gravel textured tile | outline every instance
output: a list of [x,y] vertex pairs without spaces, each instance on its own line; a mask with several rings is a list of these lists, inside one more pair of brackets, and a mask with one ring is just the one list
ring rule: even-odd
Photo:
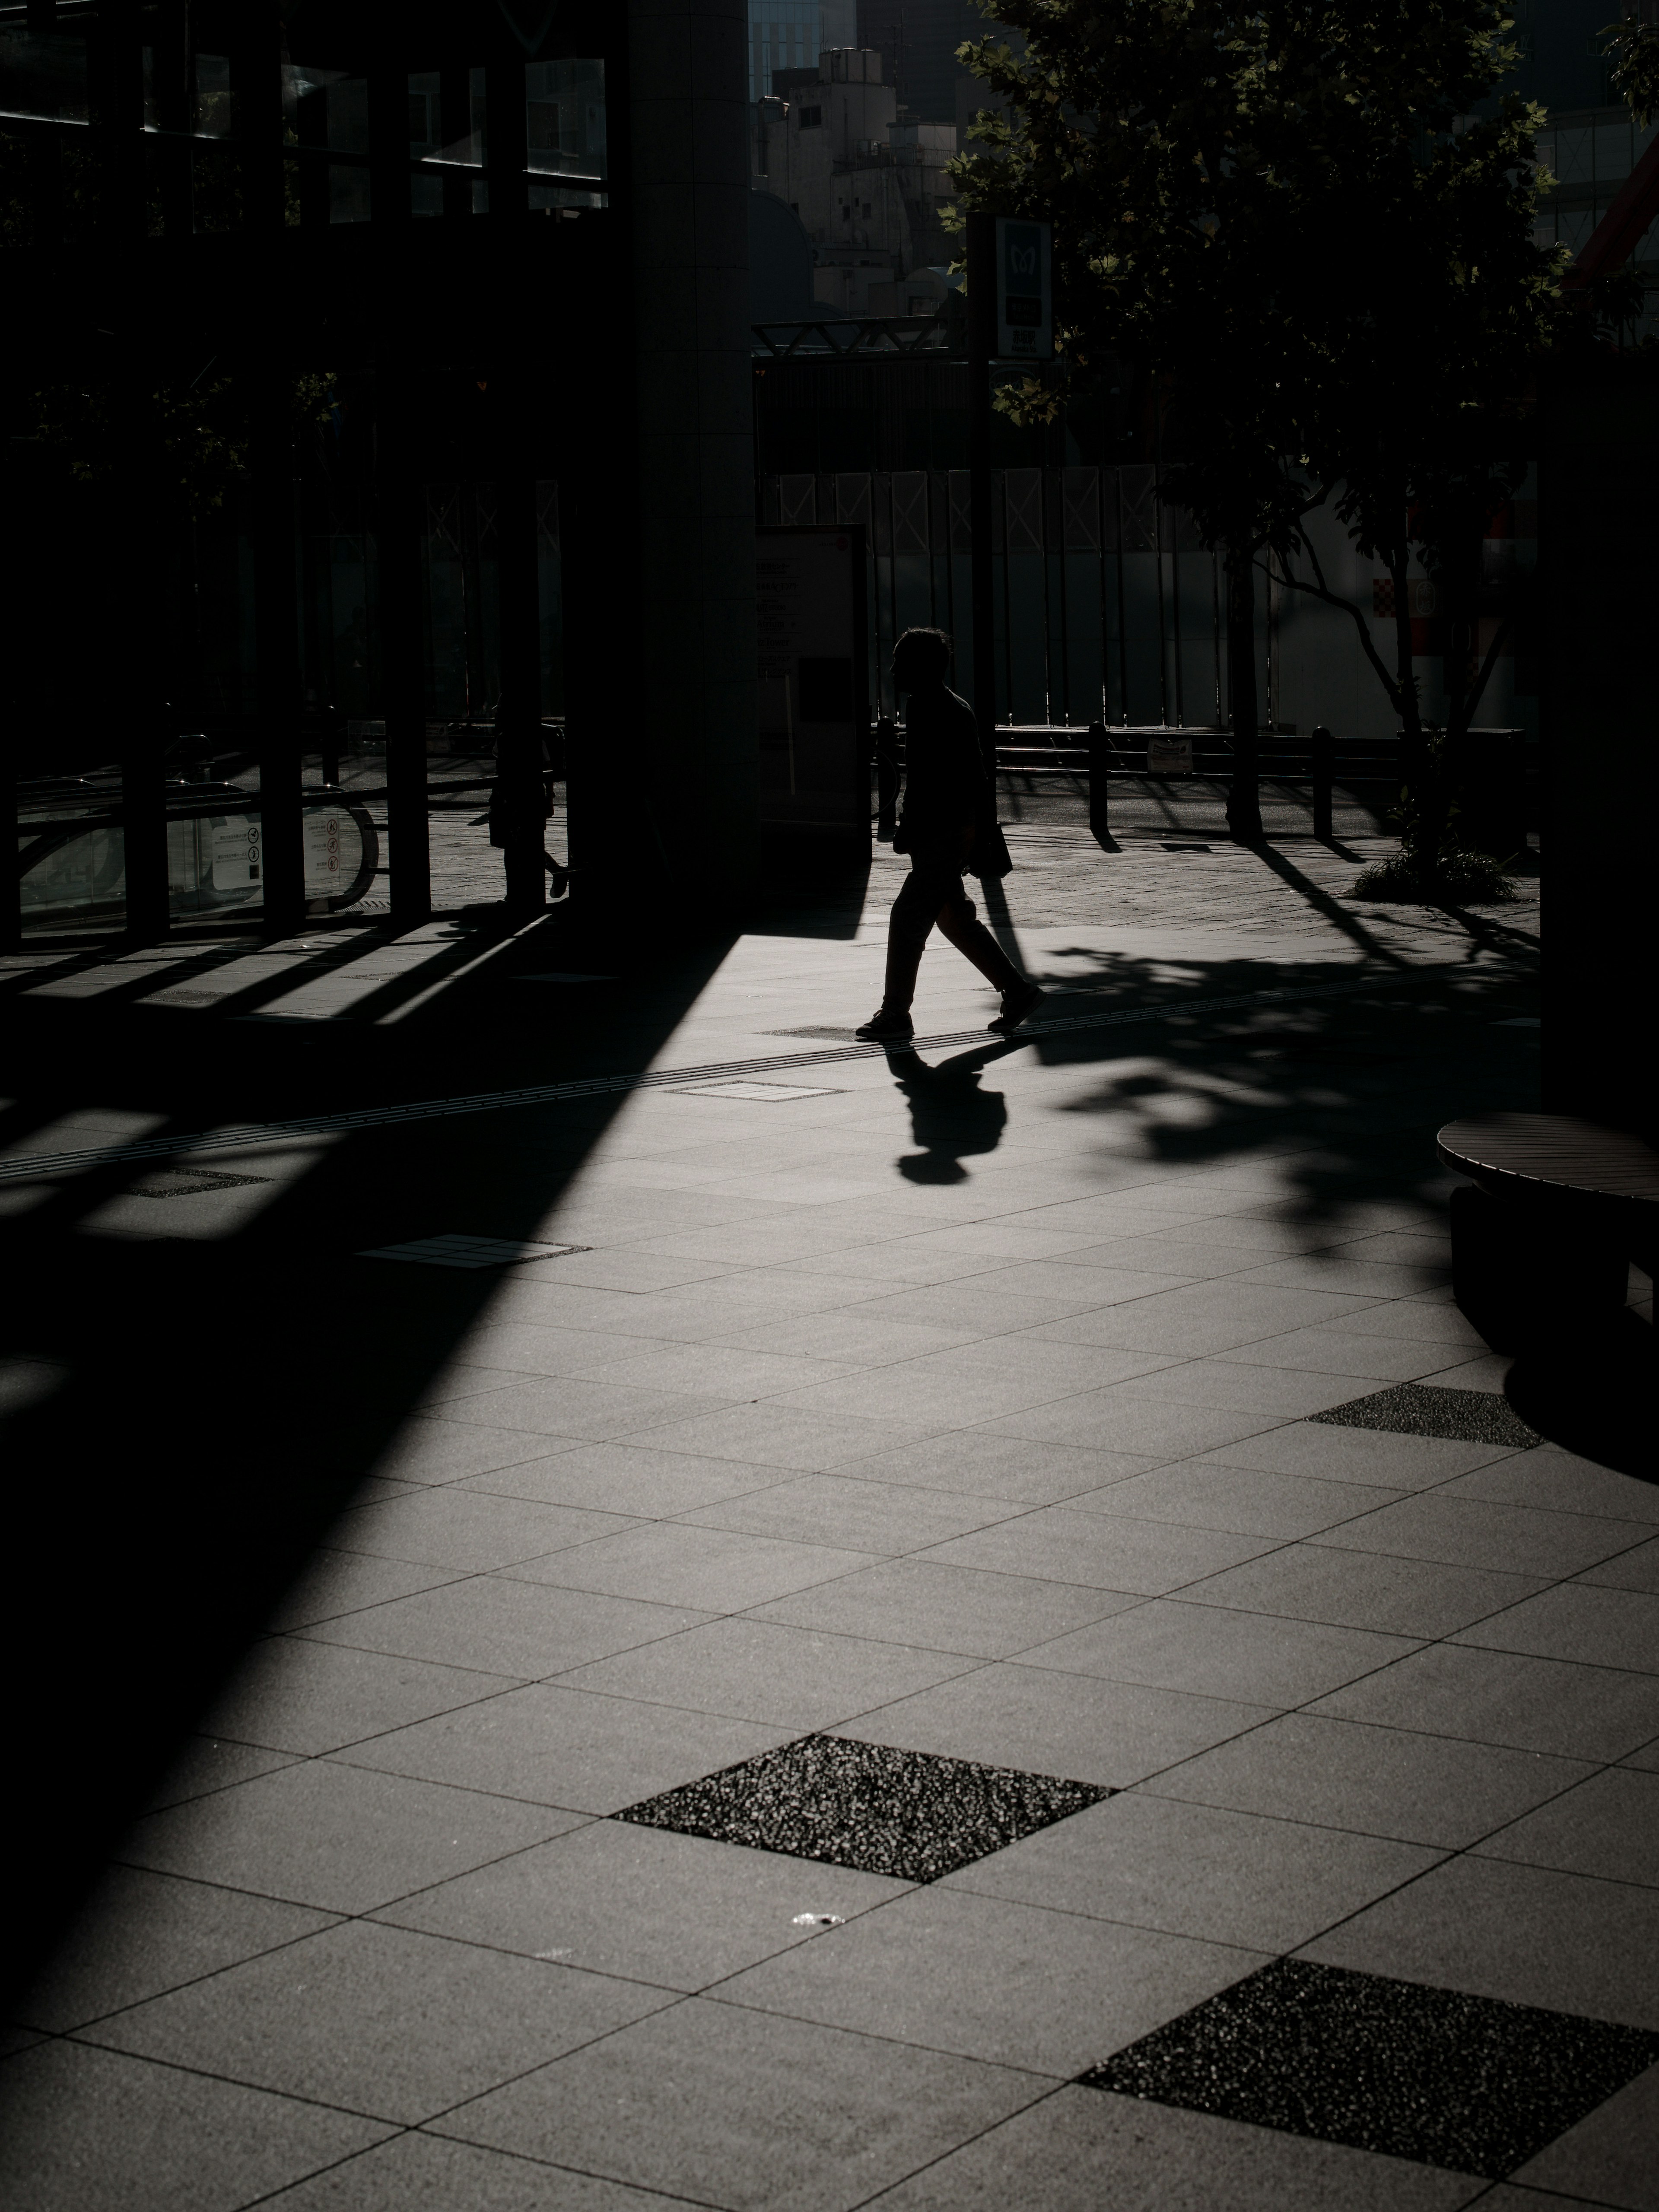
[[1404,1382],[1310,1415],[1311,1420],[1327,1425],[1379,1430],[1397,1433],[1527,1449],[1543,1441],[1497,1393]]
[[1085,2085],[1495,2179],[1507,2175],[1659,2058],[1659,2035],[1561,2014],[1289,1960],[1277,1961],[1085,2075]]
[[618,1819],[919,1882],[931,1881],[1110,1795],[1103,1787],[840,1738],[809,1736],[688,1785],[623,1809]]

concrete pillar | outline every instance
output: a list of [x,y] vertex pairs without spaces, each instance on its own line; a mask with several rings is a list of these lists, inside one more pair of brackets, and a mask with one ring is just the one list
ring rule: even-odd
[[753,460],[748,289],[747,17],[744,0],[629,0],[637,457],[638,659],[625,688],[641,707],[625,738],[645,773],[634,788],[646,861],[663,866],[675,891],[707,912],[732,908],[749,892],[758,860]]

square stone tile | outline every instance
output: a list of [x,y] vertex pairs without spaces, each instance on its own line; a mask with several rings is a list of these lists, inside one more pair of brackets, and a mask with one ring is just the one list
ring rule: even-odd
[[974,1430],[938,1435],[842,1464],[837,1471],[843,1475],[1035,1506],[1077,1498],[1158,1464],[1153,1455],[1101,1451],[1073,1444],[1045,1443]]
[[1337,1291],[1379,1299],[1401,1297],[1437,1286],[1449,1279],[1449,1266],[1404,1266],[1353,1259],[1332,1251],[1271,1261],[1250,1270],[1244,1280],[1252,1285],[1303,1286],[1315,1290]]
[[1659,2057],[1659,2039],[1626,2027],[1293,1960],[1281,1960],[1112,2058],[1085,2077],[1087,2086],[1205,2111],[1449,2169],[1501,2179]]
[[942,1887],[912,1893],[799,1951],[774,1957],[726,1983],[722,1996],[770,2012],[1057,2075],[1075,2073],[1098,2056],[1251,1971],[1260,1954]]
[[988,1658],[1007,1656],[1140,1601],[1133,1595],[1008,1572],[988,1572],[914,1558],[892,1561],[836,1579],[753,1610],[754,1618],[821,1632],[884,1641],[899,1632],[911,1644],[937,1651]]
[[1074,1510],[1134,1516],[1260,1537],[1289,1539],[1311,1535],[1405,1495],[1398,1490],[1188,1460],[1114,1482],[1103,1490],[1068,1501]]
[[716,1389],[702,1394],[564,1377],[526,1377],[471,1395],[447,1407],[447,1417],[457,1424],[527,1431],[544,1436],[598,1442],[706,1412],[726,1395]]
[[842,1723],[968,1669],[974,1662],[968,1657],[869,1638],[829,1635],[748,1617],[710,1623],[632,1652],[574,1670],[560,1680],[568,1686],[777,1724],[781,1729],[811,1729]]
[[951,1424],[945,1419],[856,1419],[763,1401],[704,1412],[635,1432],[629,1441],[640,1447],[800,1472],[828,1471],[898,1443],[939,1432]]
[[188,1737],[151,1793],[144,1810],[155,1811],[204,1796],[292,1763],[287,1757],[254,1746],[203,1736]]
[[544,1434],[509,1425],[494,1427],[471,1420],[464,1424],[440,1414],[416,1416],[407,1420],[374,1463],[378,1475],[412,1484],[441,1484],[544,1456],[560,1447]]
[[698,1990],[904,1893],[901,1881],[822,1862],[808,1868],[799,1859],[617,1820],[603,1820],[392,1905],[377,1917],[393,1924],[683,1991]]
[[526,1561],[509,1571],[512,1577],[659,1605],[691,1607],[707,1613],[733,1613],[873,1564],[877,1554],[678,1522],[639,1525],[540,1559]]
[[1577,1579],[1595,1585],[1639,1590],[1659,1595],[1659,1536],[1585,1571]]
[[927,1322],[904,1322],[884,1316],[876,1320],[853,1305],[828,1312],[784,1318],[773,1324],[761,1324],[734,1334],[729,1341],[738,1346],[842,1362],[853,1366],[879,1365],[920,1357],[974,1340],[974,1330]]
[[319,1625],[307,1632],[317,1640],[526,1679],[542,1679],[581,1662],[672,1633],[706,1616],[699,1612],[489,1575],[472,1577]]
[[1448,1486],[1449,1494],[1486,1498],[1498,1503],[1587,1514],[1601,1514],[1625,1521],[1659,1522],[1659,1486],[1551,1446],[1542,1445],[1529,1450],[1509,1454],[1459,1477]]
[[1322,1623],[1294,1620],[1168,1599],[1150,1601],[1018,1655],[1016,1662],[1225,1698],[1276,1707],[1299,1705],[1324,1691],[1385,1666],[1414,1647],[1407,1640]]
[[1653,1890],[1472,1855],[1457,1856],[1308,1945],[1307,1956],[1331,1964],[1577,2014],[1653,2031],[1659,2030],[1659,1993],[1651,1968],[1659,1948],[1659,1894]]
[[1585,1763],[1293,1713],[1194,1758],[1159,1778],[1160,1794],[1446,1848],[1463,1847],[1581,1779],[1590,1771]]
[[1573,1574],[1644,1540],[1643,1524],[1496,1503],[1437,1492],[1408,1498],[1328,1529],[1322,1540],[1328,1544],[1530,1575],[1542,1579]]
[[1273,1287],[1255,1283],[1244,1287],[1231,1279],[1184,1285],[1091,1312],[1064,1324],[1078,1341],[1201,1358],[1354,1312],[1376,1301],[1315,1289]]
[[1413,1638],[1437,1638],[1470,1627],[1532,1595],[1539,1585],[1536,1578],[1305,1543],[1289,1545],[1189,1586],[1182,1594],[1191,1601],[1316,1620]]
[[1505,1447],[1337,1426],[1308,1421],[1270,1429],[1202,1455],[1205,1462],[1410,1491],[1435,1486],[1468,1470],[1512,1455]]
[[1613,1767],[1595,1775],[1475,1847],[1485,1856],[1553,1868],[1618,1882],[1659,1887],[1659,1773]]
[[1166,1522],[1082,1512],[1063,1506],[1042,1508],[933,1547],[925,1559],[940,1565],[1074,1583],[1133,1594],[1158,1595],[1231,1567],[1271,1547],[1260,1539]]
[[1115,1788],[1127,1787],[1270,1717],[1269,1708],[1133,1684],[1104,1685],[1095,1678],[1015,1663],[989,1665],[860,1717],[855,1731],[860,1738],[930,1750],[946,1756],[1010,1765],[1018,1762]]
[[492,1494],[458,1484],[356,1509],[343,1516],[330,1532],[337,1549],[468,1572],[497,1568],[586,1541],[631,1525],[625,1516]]
[[17,2001],[13,2015],[19,2022],[60,2033],[328,1926],[325,1914],[200,1882],[118,1865],[109,1868],[31,1988]]
[[1164,1798],[1142,1789],[1125,1792],[946,1877],[948,1887],[1273,1954],[1291,1948],[1433,1865],[1440,1854],[1423,1847]]
[[1117,1385],[1103,1390],[1082,1393],[981,1424],[987,1433],[1028,1438],[1035,1442],[1067,1443],[1159,1461],[1190,1456],[1237,1441],[1274,1425],[1283,1415],[1232,1413],[1123,1395],[1127,1386]]
[[336,1912],[357,1913],[494,1857],[544,1839],[572,1823],[574,1816],[319,1759],[296,1765],[139,1820],[121,1844],[120,1857],[130,1863]]
[[1409,1381],[1443,1367],[1448,1354],[1443,1343],[1389,1334],[1365,1335],[1358,1332],[1364,1314],[1352,1317],[1343,1325],[1297,1329],[1236,1349],[1218,1356],[1246,1364],[1261,1364],[1376,1382]]
[[0,2197],[27,2212],[227,2212],[336,2162],[386,2136],[385,2124],[319,2103],[296,2101],[200,2072],[156,2064],[79,2043],[52,2039],[15,2055],[0,2068]]
[[1571,1583],[1541,1592],[1462,1630],[1459,1640],[1485,1648],[1659,1674],[1659,1595]]
[[1425,1650],[1322,1699],[1315,1710],[1322,1714],[1565,1756],[1611,1760],[1624,1757],[1659,1735],[1659,1677],[1443,1643]]
[[1101,2176],[1111,2176],[1110,2212],[1453,2212],[1477,2199],[1487,2203],[1486,2182],[1314,2140],[1082,2087],[1070,2087],[983,2134],[873,2201],[872,2212],[1006,2212],[1009,2206],[1042,2207],[1042,2212],[1102,2212]]
[[915,1486],[894,1484],[845,1474],[804,1475],[690,1511],[681,1517],[690,1524],[891,1556],[921,1549],[1007,1518],[1021,1509],[1010,1502],[958,1497]]
[[349,1755],[352,1765],[577,1812],[604,1815],[641,1796],[680,1784],[771,1746],[786,1730],[781,1727],[620,1697],[599,1696],[560,1682],[527,1686],[464,1714],[434,1719],[357,1746]]
[[1096,1785],[834,1736],[812,1735],[619,1811],[619,1820],[923,1883],[1099,1800],[1106,1792]]
[[705,1341],[696,1344],[665,1342],[640,1345],[630,1355],[605,1368],[604,1381],[746,1401],[805,1389],[858,1371],[853,1365],[823,1357],[804,1356]]
[[266,2201],[272,2212],[669,2212],[673,2200],[593,2177],[412,2130]]
[[1045,2093],[1042,2077],[693,1997],[445,2117],[434,2130],[738,2212],[849,2212],[887,2184],[933,2160]]
[[300,1575],[274,1607],[264,1626],[274,1632],[302,1628],[459,1578],[458,1570],[416,1566],[405,1562],[325,1548],[313,1553]]
[[669,2001],[664,1990],[358,1919],[124,2013],[88,2032],[102,2044],[412,2125],[648,2013]]
[[1122,1395],[1208,1407],[1218,1411],[1251,1413],[1285,1419],[1305,1417],[1340,1400],[1352,1389],[1348,1377],[1218,1357],[1172,1363],[1122,1383]]
[[775,1485],[782,1477],[778,1468],[641,1448],[633,1443],[603,1443],[572,1446],[547,1459],[530,1462],[468,1479],[463,1487],[603,1514],[650,1518],[670,1517]]
[[514,1678],[283,1635],[256,1644],[210,1712],[207,1724],[216,1735],[303,1755],[314,1755],[440,1712],[468,1705],[514,1686]]
[[1531,2189],[1560,2189],[1577,2203],[1591,2196],[1595,2202],[1638,2212],[1659,2212],[1659,2172],[1652,2153],[1659,2137],[1659,2066],[1640,2075],[1519,2170],[1516,2178]]

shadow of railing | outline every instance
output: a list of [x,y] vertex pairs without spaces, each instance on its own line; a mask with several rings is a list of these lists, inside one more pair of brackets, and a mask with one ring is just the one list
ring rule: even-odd
[[[387,1242],[451,1229],[513,1239],[533,1236],[623,1103],[621,1095],[336,1135],[242,1230],[217,1239],[100,1233],[96,1212],[150,1170],[112,1161],[59,1181],[33,1209],[0,1220],[0,1260],[16,1290],[9,1347],[60,1379],[0,1428],[15,1498],[4,1607],[14,1708],[11,1767],[24,1810],[8,1827],[10,1894],[27,1905],[9,1916],[8,1974],[25,1973],[51,1947],[91,1876],[272,1609],[491,1304],[501,1277],[354,1259]],[[74,1101],[159,1117],[158,1136],[269,1117],[303,1101],[312,1112],[454,1088],[458,1063],[470,1091],[647,1066],[725,957],[731,939],[680,946],[648,979],[554,1023],[502,1024],[499,994],[393,1032],[318,1023],[296,1058],[291,1030],[180,1024],[92,1003],[11,1012],[22,1122],[36,1084],[60,1112]]]

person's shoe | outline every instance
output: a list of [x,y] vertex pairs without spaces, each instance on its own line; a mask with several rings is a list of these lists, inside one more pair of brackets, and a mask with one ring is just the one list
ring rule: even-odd
[[909,1042],[914,1037],[914,1025],[908,1012],[890,1011],[883,1006],[854,1033],[860,1041]]
[[1040,988],[1028,981],[1003,994],[1000,1014],[987,1025],[990,1031],[1007,1036],[1016,1030],[1044,1000],[1046,994]]

